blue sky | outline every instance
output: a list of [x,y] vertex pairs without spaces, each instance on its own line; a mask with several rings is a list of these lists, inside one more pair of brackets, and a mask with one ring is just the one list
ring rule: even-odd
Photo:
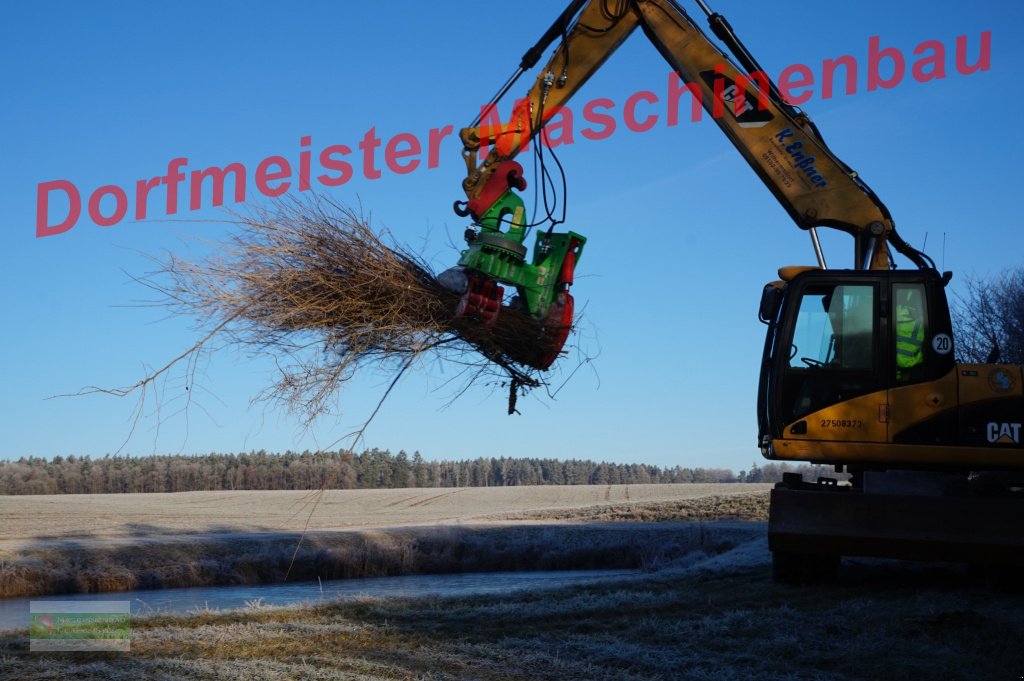
[[[285,10],[280,3],[178,3],[173,8],[123,3],[24,3],[8,7],[0,34],[5,104],[0,110],[3,163],[0,290],[5,304],[0,350],[7,360],[0,399],[0,458],[115,452],[129,432],[135,401],[102,396],[45,399],[89,385],[124,386],[192,344],[198,336],[189,321],[135,303],[152,296],[130,278],[151,270],[147,254],[203,252],[202,242],[225,237],[221,210],[179,211],[180,221],[161,220],[163,189],[154,189],[149,222],[133,222],[135,181],[163,175],[171,158],[188,157],[187,171],[240,161],[250,172],[247,205],[265,201],[252,188],[252,175],[261,159],[278,154],[297,164],[300,137],[311,136],[313,152],[335,143],[354,148],[372,126],[384,140],[404,131],[425,141],[430,128],[466,125],[555,17],[560,3],[525,1],[512,16],[496,7],[450,3],[308,3]],[[540,396],[520,401],[522,416],[508,417],[502,390],[479,386],[451,404],[450,369],[427,364],[407,373],[366,435],[367,446],[421,451],[425,457],[551,456],[743,469],[758,460],[754,406],[764,328],[755,320],[759,292],[780,265],[813,263],[810,244],[710,120],[632,133],[620,124],[608,140],[577,142],[558,151],[569,179],[568,227],[590,237],[573,292],[585,315],[578,340],[595,356],[552,400]],[[804,104],[837,154],[864,176],[893,212],[900,233],[962,279],[1021,264],[1024,222],[1017,198],[1022,142],[1018,116],[1024,13],[1017,2],[827,3],[789,12],[777,5],[718,0],[712,6],[726,16],[770,74],[800,62],[820,76],[822,60],[851,53],[865,69],[870,36],[908,56],[926,39],[946,46],[947,78],[868,92],[862,71],[857,93]],[[187,416],[173,414],[182,401],[178,384],[168,384],[158,419],[151,403],[124,451],[132,453],[310,449],[328,445],[363,422],[386,386],[389,375],[368,371],[339,394],[338,412],[307,432],[285,412],[249,401],[270,379],[268,365],[225,351],[201,367],[200,389]],[[454,136],[442,141],[439,167],[366,179],[361,171],[329,196],[370,210],[375,224],[423,252],[439,270],[453,263],[464,222],[450,211],[465,171]],[[112,227],[97,227],[85,214],[66,234],[35,238],[37,185],[59,179],[74,183],[84,198],[103,184],[124,187],[130,197],[128,217]],[[575,109],[597,96],[621,103],[638,89],[664,93],[669,69],[638,31],[574,99]],[[966,35],[973,62],[982,30],[992,32],[991,70],[967,76],[956,74],[953,52],[957,36]],[[853,247],[844,235],[825,235],[831,265],[849,265]],[[575,356],[564,361],[556,386],[576,364]]]

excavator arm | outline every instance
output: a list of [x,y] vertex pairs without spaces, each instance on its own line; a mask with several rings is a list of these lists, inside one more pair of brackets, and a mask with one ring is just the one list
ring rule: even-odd
[[[818,254],[816,227],[836,228],[855,237],[855,267],[863,269],[889,269],[889,243],[920,267],[926,267],[923,256],[896,235],[889,211],[858,175],[830,151],[808,116],[788,103],[738,39],[726,20],[698,0],[715,34],[735,53],[740,65],[717,47],[675,0],[577,0],[571,3],[540,41],[524,56],[517,77],[558,37],[562,39],[524,99],[518,100],[508,124],[495,124],[492,110],[461,131],[467,172],[463,185],[468,201],[457,209],[480,219],[509,188],[523,186],[521,168],[512,160],[542,131],[546,122],[574,95],[616,49],[639,27],[680,77],[801,229],[812,230]],[[509,90],[513,77],[498,97]]]
[[[742,44],[727,21],[696,0],[707,15],[712,32],[729,48],[736,60],[717,46],[675,0],[573,0],[534,46],[523,57],[518,69],[471,124],[460,132],[467,171],[463,186],[467,200],[454,203],[457,214],[473,218],[474,227],[466,231],[467,247],[455,268],[441,280],[462,295],[456,315],[492,325],[506,307],[516,307],[537,320],[542,349],[531,365],[546,370],[561,351],[573,323],[573,301],[568,289],[587,238],[574,232],[554,233],[557,220],[550,216],[551,228],[538,231],[532,261],[527,261],[524,241],[530,229],[523,200],[516,192],[527,188],[522,167],[515,158],[533,142],[538,155],[543,153],[542,131],[605,61],[639,28],[676,72],[691,95],[713,119],[801,229],[810,230],[820,268],[826,268],[816,232],[820,226],[839,230],[853,236],[855,269],[887,271],[892,268],[890,245],[921,269],[933,267],[928,258],[902,240],[896,232],[888,209],[859,176],[830,151],[810,117],[789,103]],[[524,98],[516,101],[507,124],[497,116],[497,103],[556,40],[560,41]],[[515,287],[516,294],[506,306],[504,285]]]

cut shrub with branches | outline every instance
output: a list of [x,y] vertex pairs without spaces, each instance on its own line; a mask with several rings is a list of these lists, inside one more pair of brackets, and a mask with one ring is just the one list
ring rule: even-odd
[[208,334],[175,359],[130,387],[115,390],[90,389],[120,395],[146,391],[156,378],[181,362],[192,362],[200,352],[232,346],[274,359],[279,375],[256,399],[278,401],[310,423],[328,410],[340,387],[360,370],[370,365],[392,371],[396,380],[417,358],[436,359],[456,366],[464,387],[483,377],[498,377],[509,390],[509,412],[514,411],[516,397],[545,383],[541,372],[533,368],[551,347],[540,323],[521,311],[505,308],[493,326],[455,317],[459,296],[442,286],[422,257],[395,243],[387,232],[374,232],[366,215],[322,197],[285,200],[234,218],[239,229],[209,257],[193,263],[170,253],[145,283],[163,295],[174,313],[196,319]]

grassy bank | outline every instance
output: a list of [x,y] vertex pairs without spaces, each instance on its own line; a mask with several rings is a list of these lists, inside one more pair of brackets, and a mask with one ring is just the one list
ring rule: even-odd
[[[0,637],[1,679],[139,679],[501,679],[507,681],[585,679],[597,681],[693,679],[706,681],[823,679],[836,680],[899,678],[903,681],[946,679],[1017,679],[1024,673],[1024,653],[1019,644],[1024,634],[1020,599],[972,587],[961,573],[948,568],[856,562],[844,567],[842,586],[795,589],[771,584],[763,537],[737,546],[738,560],[728,555],[620,583],[505,596],[450,599],[361,600],[285,609],[264,609],[148,618],[135,621],[130,654],[31,654],[24,636]],[[753,566],[742,558],[754,554]]]
[[[28,596],[235,584],[249,584],[293,581],[479,571],[626,568],[651,569],[696,552],[715,554],[764,531],[761,525],[712,530],[702,524],[676,525],[670,521],[722,518],[763,519],[767,497],[762,493],[679,501],[612,505],[539,511],[517,522],[465,525],[443,525],[308,533],[301,541],[298,533],[227,533],[192,535],[152,533],[132,540],[124,537],[88,537],[23,543],[17,550],[0,550],[0,597]],[[553,522],[561,520],[645,520],[651,522],[609,523]],[[529,520],[547,520],[543,525]]]
[[579,508],[543,509],[500,514],[492,517],[497,519],[523,521],[531,520],[633,522],[733,520],[768,521],[769,498],[768,491],[745,494],[713,495],[704,498],[642,503],[624,503],[597,505]]

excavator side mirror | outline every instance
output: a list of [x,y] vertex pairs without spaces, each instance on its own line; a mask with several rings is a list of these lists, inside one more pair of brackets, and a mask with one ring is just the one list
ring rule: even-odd
[[764,287],[759,308],[759,320],[765,324],[771,324],[777,318],[778,309],[782,299],[783,290],[779,283],[773,282]]

